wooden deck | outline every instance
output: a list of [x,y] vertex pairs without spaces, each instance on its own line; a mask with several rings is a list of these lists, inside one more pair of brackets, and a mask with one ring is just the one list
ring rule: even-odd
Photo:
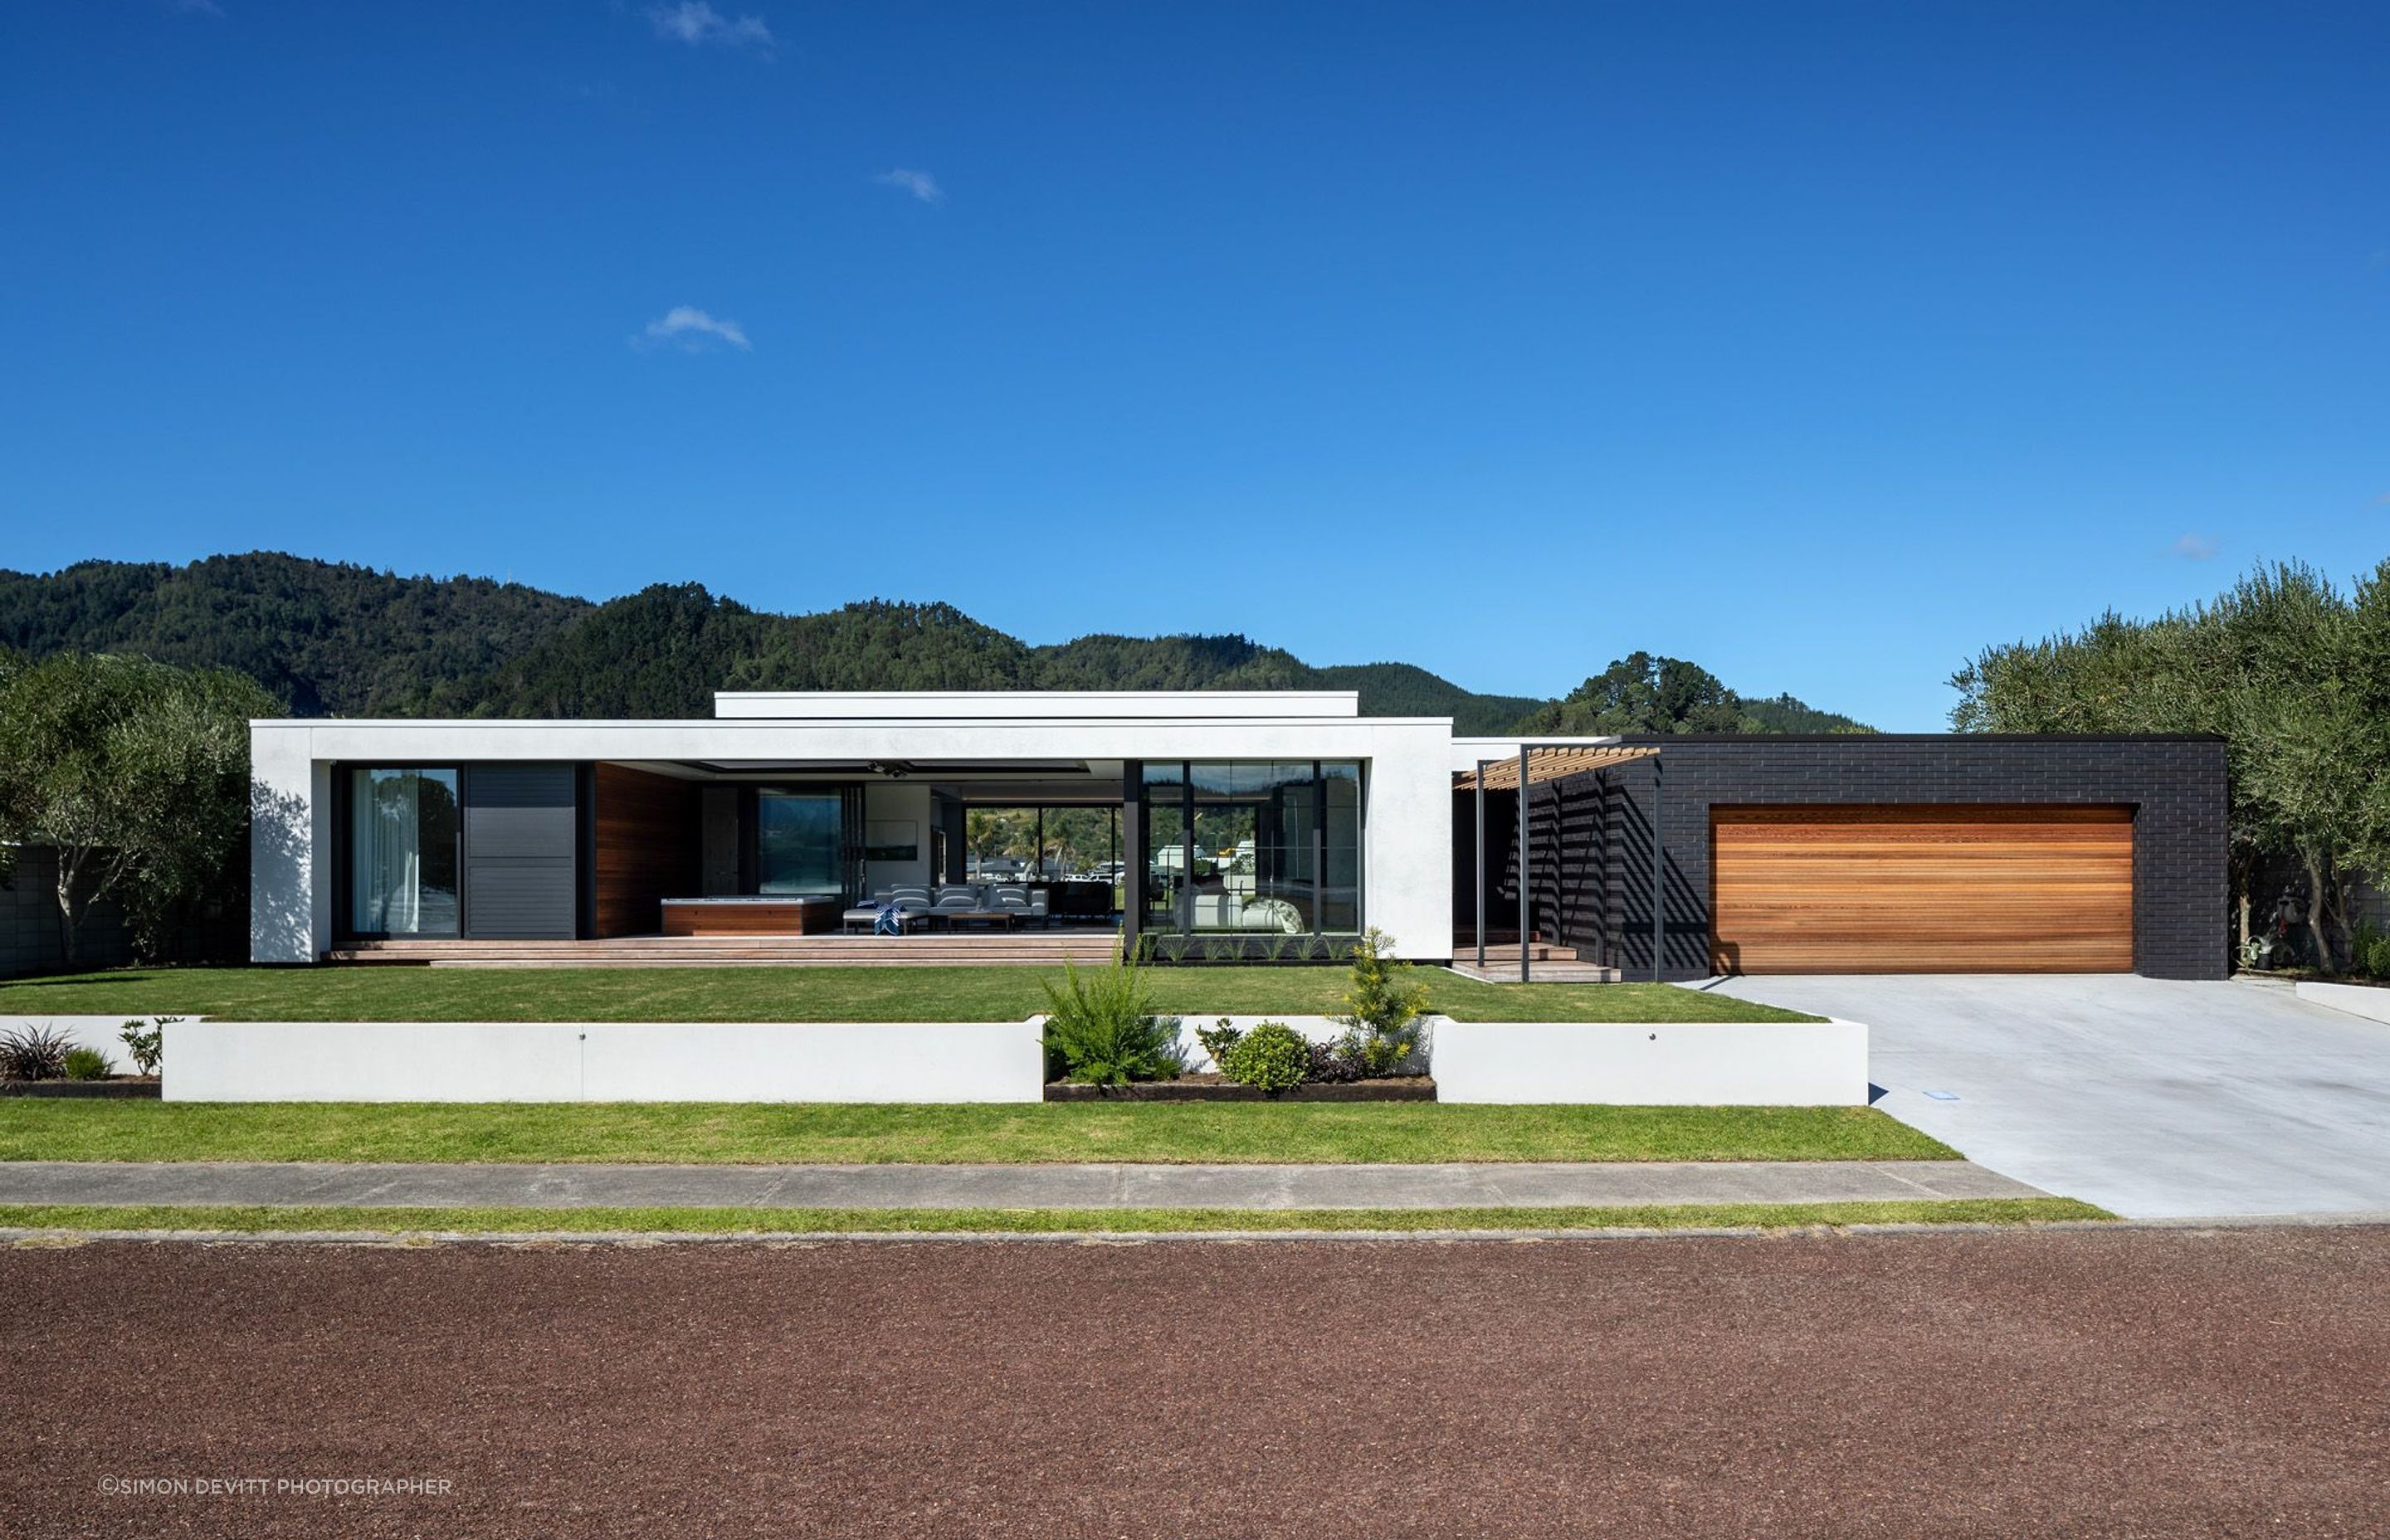
[[[1621,974],[1613,968],[1578,960],[1574,948],[1538,940],[1529,952],[1530,982],[1618,982]],[[1481,971],[1476,965],[1476,942],[1474,936],[1464,932],[1454,939],[1452,969],[1463,976],[1492,982],[1518,982],[1521,950],[1511,932],[1499,932],[1503,940],[1489,940],[1485,949],[1486,967]]]
[[1118,943],[1117,932],[1092,928],[1045,931],[932,933],[896,937],[834,935],[793,937],[634,937],[572,941],[380,940],[356,942],[327,955],[331,962],[445,967],[619,967],[1024,965],[1060,967],[1065,960],[1083,965],[1108,962]]

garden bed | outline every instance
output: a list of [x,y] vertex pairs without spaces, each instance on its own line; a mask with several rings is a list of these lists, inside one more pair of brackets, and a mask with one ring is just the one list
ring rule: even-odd
[[1050,1081],[1044,1088],[1044,1101],[1052,1102],[1124,1101],[1133,1102],[1433,1102],[1436,1098],[1435,1082],[1430,1075],[1398,1076],[1343,1083],[1309,1083],[1278,1093],[1232,1082],[1216,1073],[1195,1073],[1166,1081],[1136,1082],[1121,1085],[1099,1085]]
[[157,1077],[120,1075],[97,1080],[0,1081],[0,1098],[32,1097],[104,1099],[158,1099],[161,1095],[161,1082]]

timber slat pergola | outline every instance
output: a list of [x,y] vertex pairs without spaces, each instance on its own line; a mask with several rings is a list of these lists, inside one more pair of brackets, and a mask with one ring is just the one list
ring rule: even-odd
[[[1476,823],[1475,860],[1477,890],[1474,916],[1478,969],[1485,968],[1485,791],[1511,790],[1646,758],[1653,761],[1654,790],[1652,815],[1653,982],[1661,981],[1664,936],[1664,854],[1661,841],[1661,764],[1659,748],[1613,745],[1521,743],[1516,759],[1478,760],[1473,771],[1457,773],[1456,789],[1474,790]],[[1517,823],[1520,982],[1531,982],[1531,894],[1529,842],[1529,799],[1523,792],[1518,798]]]

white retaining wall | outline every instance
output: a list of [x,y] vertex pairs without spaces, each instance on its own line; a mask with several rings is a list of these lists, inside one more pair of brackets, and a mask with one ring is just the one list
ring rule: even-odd
[[[543,1101],[1036,1102],[1043,1093],[1042,1018],[1006,1023],[256,1023],[186,1019],[165,1028],[163,1095],[173,1100]],[[1868,1094],[1867,1028],[1860,1023],[1484,1023],[1425,1018],[1423,1035],[1443,1103],[1680,1105],[1866,1105]],[[132,1068],[120,1038],[123,1016],[0,1017],[0,1031],[45,1023]],[[1325,1016],[1230,1016],[1231,1024],[1249,1031],[1264,1020],[1280,1020],[1311,1041],[1330,1041],[1342,1029]],[[1190,1072],[1214,1068],[1194,1034],[1219,1017],[1183,1017],[1180,1038]],[[2390,1003],[2390,991],[2362,990],[2363,1004]]]
[[1448,1103],[1674,1105],[1866,1105],[1868,1101],[1868,1030],[1860,1023],[1836,1020],[1818,1023],[1491,1023],[1446,1020],[1437,1024],[1432,1061],[1439,1101]]
[[2379,1022],[2390,1025],[2390,988],[2301,981],[2294,984],[2295,995],[2299,998]]
[[524,1102],[616,1101],[883,1102],[1035,1102],[1043,1097],[1043,1049],[1038,1023],[273,1023],[205,1021],[178,1023],[165,1032],[162,1095],[172,1100]]

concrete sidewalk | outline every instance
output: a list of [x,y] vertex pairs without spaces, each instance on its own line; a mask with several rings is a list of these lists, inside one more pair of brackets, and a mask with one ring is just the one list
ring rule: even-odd
[[1747,1162],[1540,1162],[1417,1165],[719,1165],[0,1162],[0,1204],[144,1204],[496,1207],[1082,1208],[1400,1209],[1887,1201],[2046,1196],[2040,1190],[1967,1161]]

